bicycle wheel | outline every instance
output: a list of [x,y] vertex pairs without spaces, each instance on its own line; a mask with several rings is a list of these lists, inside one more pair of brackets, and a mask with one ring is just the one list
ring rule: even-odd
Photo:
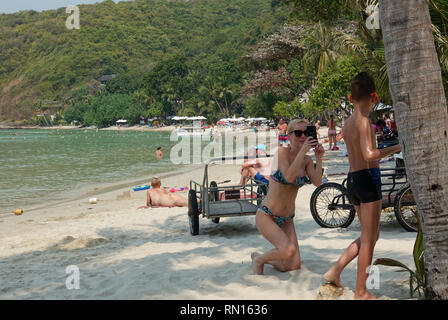
[[406,185],[400,189],[397,194],[394,203],[394,212],[398,222],[404,229],[410,232],[418,232],[417,208],[416,204],[410,185]]
[[313,193],[311,197],[310,204],[311,213],[314,219],[321,227],[330,228],[346,228],[352,223],[355,217],[356,211],[353,205],[350,204],[346,189],[339,184],[335,183],[325,183],[318,187]]

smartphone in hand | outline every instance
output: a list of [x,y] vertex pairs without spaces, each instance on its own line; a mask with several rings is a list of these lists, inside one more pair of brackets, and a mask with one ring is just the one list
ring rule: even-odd
[[[314,126],[307,126],[307,133],[309,137],[313,137],[313,139],[317,140],[317,136],[316,127]],[[315,146],[316,146],[318,142],[317,142]]]

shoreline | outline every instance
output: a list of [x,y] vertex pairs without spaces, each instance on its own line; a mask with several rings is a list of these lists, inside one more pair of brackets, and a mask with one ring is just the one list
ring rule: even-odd
[[[45,200],[40,203],[31,205],[29,208],[25,207],[20,208],[24,210],[24,213],[27,213],[65,205],[75,202],[82,201],[88,202],[89,198],[96,197],[110,193],[117,192],[124,192],[128,191],[133,192],[132,188],[139,185],[148,184],[150,181],[151,177],[149,176],[145,178],[130,178],[124,181],[117,180],[112,182],[99,185],[95,184],[83,187],[75,190],[58,193],[58,195],[64,199],[54,200]],[[179,169],[173,169],[161,174],[154,174],[161,178],[168,178],[177,175],[185,174],[189,171],[198,169],[202,165],[191,164],[185,165]],[[12,211],[19,208],[14,208],[9,212],[0,212],[0,219],[14,214]]]
[[121,127],[118,130],[115,126],[113,127],[99,128],[93,127],[89,127],[67,126],[53,126],[49,127],[37,126],[0,126],[0,130],[32,130],[30,129],[37,130],[88,130],[111,131],[158,131],[164,132],[168,131],[172,131],[175,129],[174,126],[169,126],[157,128],[153,128],[145,126],[135,125],[137,126],[125,127]]
[[[87,204],[89,197],[96,197],[113,192],[125,192],[129,191],[133,192],[132,187],[145,184],[149,184],[151,176],[143,177],[127,178],[124,182],[117,177],[114,181],[100,184],[91,184],[72,190],[59,192],[52,195],[53,200],[49,199],[44,199],[40,202],[31,204],[29,207],[25,205],[18,207],[9,207],[3,211],[0,208],[0,218],[3,218],[13,214],[13,211],[17,209],[22,209],[26,213],[33,212],[50,208],[62,206],[71,203],[79,201],[86,201]],[[154,175],[164,179],[174,176],[187,174],[189,172],[198,169],[204,170],[205,161],[199,164],[195,163],[185,164],[181,164],[181,169],[174,165],[171,169],[162,173],[155,173]],[[271,140],[269,145],[266,140],[268,151],[275,150],[275,144],[276,140]],[[193,179],[198,182],[202,183],[202,173],[200,179]],[[233,155],[239,154],[240,150],[236,150]],[[170,187],[183,187],[185,186],[171,185]],[[211,164],[210,167],[214,166],[220,164]],[[134,131],[131,127],[128,131]],[[247,147],[245,143],[242,147]]]

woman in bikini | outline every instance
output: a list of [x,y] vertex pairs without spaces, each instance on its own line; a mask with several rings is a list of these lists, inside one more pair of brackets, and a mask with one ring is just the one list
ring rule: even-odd
[[[295,209],[295,202],[298,190],[306,183],[312,183],[316,186],[320,186],[322,179],[322,157],[325,152],[321,144],[307,134],[307,121],[296,119],[289,123],[287,131],[291,146],[287,148],[279,148],[274,158],[268,194],[263,201],[256,214],[256,226],[260,232],[275,248],[263,254],[251,253],[253,274],[263,274],[264,264],[269,263],[280,271],[288,271],[299,269],[301,265],[300,255],[295,228],[293,221]],[[314,164],[312,158],[306,154],[313,146],[316,158],[316,168]]]

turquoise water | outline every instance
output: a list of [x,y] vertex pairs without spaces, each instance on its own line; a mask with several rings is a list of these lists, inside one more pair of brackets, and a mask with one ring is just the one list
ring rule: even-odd
[[[156,132],[122,131],[118,135],[116,131],[99,130],[51,130],[25,129],[23,130],[0,130],[0,214],[8,213],[17,208],[29,208],[38,204],[66,199],[79,190],[94,186],[103,186],[111,183],[135,179],[149,179],[152,175],[180,168],[169,160],[170,150],[177,142],[170,141],[170,132]],[[155,157],[155,149],[160,145],[165,156],[158,162]]]
[[[180,169],[189,164],[202,166],[206,157],[215,156],[213,149],[215,145],[212,138],[188,139],[190,146],[189,158],[180,164],[180,157],[186,149],[180,147],[181,138],[170,139],[171,132],[149,131],[130,131],[122,130],[118,135],[116,130],[82,130],[78,129],[60,130],[25,129],[0,130],[0,215],[9,214],[15,209],[21,208],[27,211],[33,208],[56,202],[85,197],[127,186],[132,187],[138,184],[149,183],[150,177]],[[259,143],[240,134],[239,138],[244,144],[235,143],[233,134],[227,137],[223,136],[220,140],[221,146],[221,154],[232,152],[242,156],[250,143],[254,146]],[[156,160],[155,151],[161,145],[164,155],[162,160]],[[230,150],[225,144],[230,141]],[[173,159],[169,158],[173,148]]]

